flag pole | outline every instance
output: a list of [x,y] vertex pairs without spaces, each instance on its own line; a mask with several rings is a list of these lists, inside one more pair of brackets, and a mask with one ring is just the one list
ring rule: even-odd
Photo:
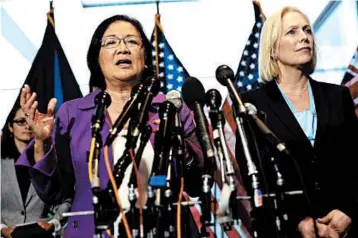
[[253,2],[259,9],[259,13],[261,16],[263,21],[267,20],[266,19],[266,16],[264,14],[260,3],[259,0],[253,0]]
[[155,49],[156,55],[155,53],[156,61],[156,66],[155,64],[156,70],[156,75],[158,79],[159,77],[159,60],[158,43],[158,28],[160,16],[159,7],[160,0],[156,0],[156,4],[157,12],[155,16],[155,20],[154,35]]

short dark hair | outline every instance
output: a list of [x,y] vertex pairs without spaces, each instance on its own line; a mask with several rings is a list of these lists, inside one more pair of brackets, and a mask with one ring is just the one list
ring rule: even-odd
[[90,71],[90,79],[89,83],[90,91],[92,91],[94,87],[99,88],[104,90],[106,87],[104,76],[99,64],[98,59],[101,46],[101,41],[104,33],[107,29],[113,22],[120,21],[124,21],[129,23],[133,25],[137,30],[139,32],[142,39],[143,43],[145,58],[145,63],[146,67],[143,73],[143,80],[150,76],[153,76],[153,67],[151,54],[152,50],[151,44],[145,34],[141,23],[137,20],[133,18],[126,15],[115,15],[102,21],[93,34],[87,55],[87,64]]

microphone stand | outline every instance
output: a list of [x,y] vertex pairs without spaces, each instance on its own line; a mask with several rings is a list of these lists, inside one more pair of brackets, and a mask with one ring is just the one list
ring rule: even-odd
[[[243,122],[246,118],[246,110],[242,103],[241,99],[239,97],[236,91],[236,95],[240,102],[238,106],[239,112],[238,114],[235,106],[232,107],[233,115],[235,119],[241,142],[243,147],[243,151],[246,159],[248,170],[248,176],[251,177],[251,184],[253,192],[252,198],[254,207],[252,208],[257,210],[252,211],[253,214],[263,207],[263,203],[262,192],[258,178],[258,172],[256,167],[252,159],[249,149],[248,142],[244,128]],[[254,237],[259,237],[257,224],[253,221],[253,233]],[[228,81],[230,84],[231,82],[229,79]]]
[[[135,189],[138,189],[138,180],[136,183],[136,176],[135,172],[134,165],[133,166],[130,180],[128,184],[129,190],[129,196],[128,194],[130,205],[130,212],[132,216],[132,236],[137,238],[139,234],[140,237],[144,237],[144,227],[139,227],[136,221],[138,217],[137,209],[135,205],[137,198],[135,191]],[[140,143],[139,147],[136,154],[135,155],[135,163],[139,171],[140,164],[145,147],[149,139],[152,132],[152,128],[148,125],[146,125],[141,132]],[[142,191],[138,191],[139,194]]]
[[[230,196],[230,207],[229,205],[231,211],[232,219],[237,220],[239,219],[238,208],[237,210],[236,187],[235,182],[233,177],[234,173],[233,166],[230,159],[223,131],[224,119],[222,111],[218,110],[217,106],[213,104],[209,104],[210,108],[209,115],[213,129],[213,134],[214,144],[216,148],[218,157],[220,162],[221,170],[221,176],[222,184],[226,184],[225,173],[228,177],[229,186],[231,191]],[[231,230],[231,222],[225,229]],[[223,219],[226,220],[228,219]]]
[[223,129],[224,123],[225,122],[224,117],[222,111],[218,110],[218,121],[222,120],[220,121],[222,122],[218,124],[217,130],[218,129],[219,138],[222,146],[222,150],[224,155],[224,159],[226,163],[226,174],[228,177],[229,186],[231,191],[230,199],[230,203],[229,205],[231,212],[233,221],[237,221],[240,219],[239,214],[236,196],[237,190],[235,182],[234,177],[235,172],[234,171],[232,162],[229,155]]
[[288,215],[286,209],[285,197],[284,188],[284,180],[282,175],[279,170],[279,167],[277,163],[276,158],[272,156],[270,160],[272,162],[274,169],[276,177],[276,194],[275,198],[276,202],[275,201],[276,214],[277,218],[276,221],[276,225],[281,238],[288,238],[288,232],[287,234],[288,224]]
[[102,208],[102,204],[100,201],[102,196],[101,195],[100,180],[98,174],[98,168],[99,156],[102,145],[102,140],[101,135],[102,134],[98,133],[96,135],[96,139],[94,155],[93,161],[94,165],[93,170],[93,177],[91,187],[92,185],[92,202],[94,209],[95,231],[94,238],[104,238],[103,234],[101,233],[108,227],[108,223],[106,223]]

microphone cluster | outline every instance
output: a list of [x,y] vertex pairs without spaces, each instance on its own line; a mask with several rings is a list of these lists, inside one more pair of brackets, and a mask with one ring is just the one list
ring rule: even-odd
[[[183,206],[180,199],[182,195],[181,190],[184,177],[184,162],[187,150],[184,139],[184,133],[180,116],[183,100],[193,113],[196,127],[196,134],[204,154],[201,189],[201,194],[198,202],[201,207],[201,237],[208,237],[207,227],[213,225],[211,216],[212,200],[211,188],[216,180],[220,179],[223,187],[220,205],[218,211],[221,221],[231,228],[234,221],[239,221],[237,189],[234,167],[228,149],[224,133],[225,119],[221,109],[222,98],[218,90],[212,88],[206,92],[200,81],[193,77],[186,78],[182,88],[182,101],[180,92],[173,90],[166,94],[166,99],[159,107],[159,130],[155,131],[154,142],[154,160],[147,187],[146,218],[146,228],[136,220],[139,216],[137,201],[140,192],[138,188],[139,177],[135,169],[139,169],[144,149],[154,131],[148,123],[153,99],[160,91],[160,82],[157,78],[153,77],[133,87],[130,98],[111,128],[107,137],[104,141],[104,146],[109,147],[116,139],[118,135],[124,128],[128,127],[126,138],[125,148],[122,155],[117,161],[113,168],[113,176],[118,188],[124,179],[125,172],[129,165],[133,164],[131,175],[128,183],[130,208],[128,213],[131,217],[131,232],[133,237],[143,237],[144,230],[152,237],[176,237],[175,229],[181,229],[179,225],[175,226],[175,206]],[[263,198],[267,195],[262,193],[259,172],[252,157],[248,139],[253,131],[247,130],[247,123],[254,123],[270,145],[286,156],[291,156],[285,145],[257,115],[257,108],[252,104],[243,102],[234,85],[234,73],[227,65],[220,65],[216,71],[216,77],[219,83],[227,87],[232,103],[233,115],[236,123],[238,139],[240,140],[251,184],[251,199],[253,210],[263,208]],[[109,182],[105,190],[101,190],[99,185],[98,166],[99,155],[102,147],[102,140],[100,132],[104,123],[105,113],[111,102],[109,95],[105,92],[101,92],[95,97],[96,111],[92,119],[92,135],[95,141],[90,159],[89,173],[93,175],[92,187],[96,235],[100,237],[101,231],[105,230],[115,221],[119,214],[119,210],[116,204],[116,192]],[[277,180],[278,192],[275,196],[283,203],[284,197],[287,193],[284,189],[284,180],[280,171],[277,161],[273,159]],[[281,207],[279,219],[286,219],[282,223],[287,222],[287,215]],[[209,108],[210,126],[204,111],[204,105]],[[215,177],[217,167],[220,167],[220,178]],[[258,237],[257,227],[253,226],[254,237]],[[180,217],[180,208],[177,213]]]

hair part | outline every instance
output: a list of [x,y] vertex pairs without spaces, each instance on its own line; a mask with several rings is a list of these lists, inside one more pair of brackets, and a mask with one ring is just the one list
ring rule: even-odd
[[151,48],[151,44],[146,36],[143,28],[141,23],[137,20],[133,18],[126,15],[115,15],[102,21],[96,29],[92,37],[88,51],[87,56],[87,65],[89,69],[90,73],[90,78],[89,82],[90,92],[95,88],[99,88],[103,90],[106,88],[106,84],[104,76],[99,64],[99,54],[101,47],[101,41],[105,32],[111,24],[117,21],[122,21],[127,22],[133,25],[139,33],[141,38],[142,38],[145,58],[145,64],[146,66],[143,73],[143,79],[153,75],[153,67],[151,54],[152,50]]
[[[279,39],[281,35],[282,25],[282,20],[285,14],[292,12],[296,12],[302,15],[308,22],[310,25],[310,22],[306,14],[305,15],[302,11],[295,7],[290,6],[286,6],[281,9],[275,13],[269,18],[265,22],[261,34],[260,46],[259,67],[259,73],[262,80],[266,81],[270,81],[278,76],[279,72],[279,67],[277,61],[274,56],[276,48],[279,43]],[[309,62],[303,66],[302,71],[307,75],[312,74],[316,66],[317,59],[316,52],[316,46],[314,42],[313,51],[313,56],[310,62]]]

